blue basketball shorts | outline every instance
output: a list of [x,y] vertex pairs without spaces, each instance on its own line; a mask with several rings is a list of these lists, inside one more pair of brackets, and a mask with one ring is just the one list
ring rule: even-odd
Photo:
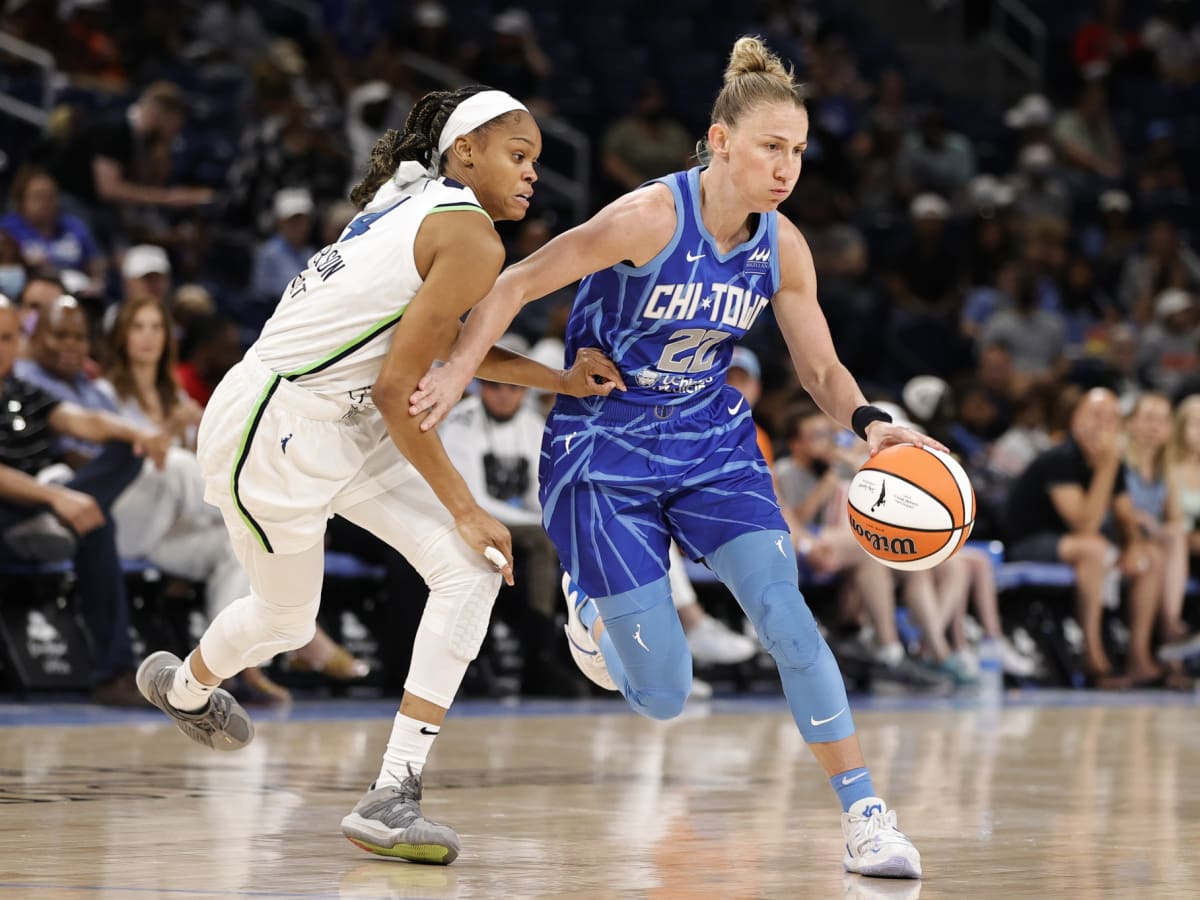
[[742,394],[726,386],[713,397],[680,407],[642,406],[611,397],[599,404],[560,397],[548,419],[543,439],[539,475],[543,522],[564,567],[589,596],[606,597],[650,584],[667,574],[669,543],[673,537],[692,559],[701,559],[741,534],[765,530],[787,530],[774,491],[770,470],[757,446],[755,426]]

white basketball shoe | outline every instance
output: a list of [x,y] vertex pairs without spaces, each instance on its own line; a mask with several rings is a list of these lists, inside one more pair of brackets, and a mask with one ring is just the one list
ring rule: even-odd
[[610,673],[597,644],[590,632],[580,621],[579,610],[587,604],[593,603],[571,579],[569,574],[564,573],[561,584],[564,597],[567,605],[568,619],[564,628],[571,654],[578,668],[591,681],[600,687],[615,692],[618,688]]
[[842,827],[846,850],[844,865],[846,871],[866,876],[893,878],[922,878],[920,854],[909,840],[897,827],[897,816],[880,798],[870,797],[858,800],[842,818]]

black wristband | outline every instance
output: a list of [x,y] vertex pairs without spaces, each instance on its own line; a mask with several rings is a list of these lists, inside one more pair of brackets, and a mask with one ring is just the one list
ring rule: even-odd
[[863,440],[867,440],[866,428],[871,422],[880,421],[891,423],[893,419],[890,414],[876,407],[869,405],[864,405],[856,408],[852,415],[852,426],[855,433]]

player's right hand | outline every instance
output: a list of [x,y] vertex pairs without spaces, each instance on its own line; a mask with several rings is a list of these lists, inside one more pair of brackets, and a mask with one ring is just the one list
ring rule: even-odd
[[506,527],[480,507],[476,507],[472,510],[457,517],[455,523],[460,536],[471,548],[483,556],[488,547],[496,548],[504,556],[505,565],[497,567],[507,584],[512,586],[514,582],[512,563],[512,543],[510,533]]
[[446,416],[463,395],[474,375],[472,371],[460,372],[457,366],[449,362],[439,367],[432,367],[418,382],[417,389],[410,399],[409,416],[424,416],[420,425],[421,431],[428,431],[436,427]]
[[92,496],[66,487],[60,487],[55,490],[50,506],[55,515],[78,535],[82,536],[102,526],[105,521],[102,510]]

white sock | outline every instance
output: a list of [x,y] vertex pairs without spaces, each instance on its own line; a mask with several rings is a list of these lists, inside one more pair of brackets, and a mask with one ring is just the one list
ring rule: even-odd
[[376,780],[376,787],[392,784],[398,784],[408,777],[410,765],[412,774],[420,775],[432,745],[442,727],[406,716],[398,712],[395,717],[393,727],[384,756],[381,770]]
[[198,710],[206,705],[211,694],[218,685],[206,685],[197,679],[191,668],[191,655],[189,655],[177,669],[171,686],[167,694],[167,699],[171,706],[179,710],[190,712]]

